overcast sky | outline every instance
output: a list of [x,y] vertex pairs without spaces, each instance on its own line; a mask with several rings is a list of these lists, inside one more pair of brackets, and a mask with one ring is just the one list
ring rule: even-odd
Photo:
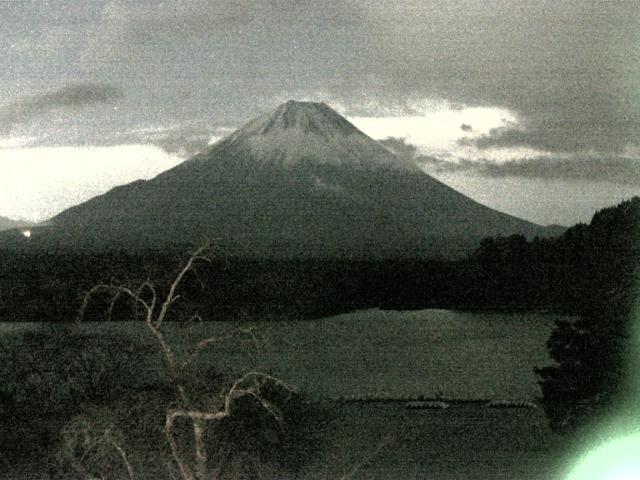
[[619,0],[575,1],[395,1],[353,0],[307,1],[207,0],[63,1],[0,1],[2,68],[0,72],[0,215],[40,220],[115,185],[139,178],[148,178],[188,157],[253,117],[288,99],[325,101],[374,138],[382,140],[399,154],[412,156],[428,172],[485,204],[543,224],[588,221],[594,210],[640,193],[640,2]]

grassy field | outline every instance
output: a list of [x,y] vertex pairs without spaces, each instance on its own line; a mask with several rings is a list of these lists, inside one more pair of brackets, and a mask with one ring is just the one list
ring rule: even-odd
[[[493,480],[561,480],[560,472],[565,461],[563,440],[550,432],[540,409],[491,409],[475,403],[455,405],[445,410],[407,410],[403,403],[355,403],[335,404],[332,413],[332,421],[319,432],[326,440],[326,446],[317,459],[295,477],[313,480],[339,480],[346,474],[353,473],[352,479],[389,480]],[[7,472],[7,477],[18,480],[33,479],[46,480],[40,470],[35,465],[21,467],[19,471]],[[287,479],[281,472],[262,470],[262,479]]]
[[[251,368],[271,372],[306,392],[313,399],[359,398],[402,399],[443,396],[449,398],[476,400],[534,400],[539,395],[532,367],[550,362],[544,346],[554,317],[546,315],[467,313],[437,310],[405,312],[371,310],[314,321],[254,323],[255,338],[241,336],[212,347],[203,354],[196,368],[240,373]],[[453,403],[447,410],[408,410],[405,402],[329,401],[330,423],[318,428],[327,445],[316,461],[306,467],[301,478],[338,479],[362,463],[352,478],[389,479],[553,479],[562,449],[557,438],[548,429],[541,409],[487,409],[485,402]],[[120,339],[108,352],[116,357],[125,352],[134,364],[129,381],[134,384],[152,383],[166,371],[156,345],[142,322],[108,323],[61,325],[5,324],[2,329],[8,337],[29,330],[65,328],[72,334],[88,334],[92,346],[109,337]],[[232,333],[232,326],[227,323],[196,323],[188,326],[166,323],[167,336],[178,352],[185,353],[202,337]],[[384,438],[389,440],[372,459],[368,459]],[[283,478],[280,473],[264,472],[264,478]],[[30,478],[23,469],[13,478]]]
[[351,403],[339,408],[334,430],[326,433],[333,439],[326,458],[311,466],[307,473],[309,479],[340,478],[348,466],[356,465],[376,448],[377,442],[388,436],[389,444],[359,470],[359,478],[374,479],[427,479],[442,480],[465,479],[503,479],[508,480],[555,479],[563,459],[561,441],[548,430],[541,409],[491,409],[479,404],[467,404],[455,405],[445,410],[407,410],[403,403]]

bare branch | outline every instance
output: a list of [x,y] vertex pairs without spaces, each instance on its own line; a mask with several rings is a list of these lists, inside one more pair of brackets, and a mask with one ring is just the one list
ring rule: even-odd
[[107,315],[110,322],[112,319],[112,315],[114,306],[119,298],[120,298],[121,294],[120,292],[117,292],[113,297],[108,308]]
[[102,292],[112,294],[113,296],[111,303],[112,305],[121,295],[125,295],[143,306],[148,315],[153,312],[150,305],[128,288],[120,285],[98,284],[91,288],[85,295],[76,320],[81,321],[92,297],[97,294]]
[[137,296],[141,298],[144,291],[146,289],[150,291],[152,296],[151,300],[150,309],[152,311],[154,311],[156,306],[157,300],[157,293],[154,285],[153,285],[148,278],[146,281],[141,284],[136,293]]
[[251,327],[244,328],[236,327],[238,331],[245,334],[250,336],[253,343],[257,352],[261,352],[261,348],[260,343],[254,332],[255,332],[255,327],[251,326]]
[[207,454],[204,439],[205,424],[203,420],[194,419],[193,424],[195,447],[196,469],[196,478],[199,480],[205,480],[207,469]]
[[[207,470],[207,456],[204,441],[205,422],[212,421],[219,421],[231,415],[233,410],[233,404],[235,400],[244,396],[251,396],[260,402],[263,408],[282,426],[282,414],[278,408],[259,394],[260,381],[269,380],[291,391],[294,389],[278,378],[259,372],[249,372],[234,382],[225,396],[223,409],[216,411],[203,411],[194,409],[178,408],[167,411],[165,421],[165,434],[169,443],[172,454],[180,470],[183,480],[200,480],[205,478]],[[179,418],[189,418],[193,424],[194,432],[196,465],[194,474],[191,469],[182,458],[173,432],[174,422]],[[246,388],[242,388],[243,384],[250,380],[254,380],[254,384]]]
[[279,409],[273,404],[260,395],[253,389],[239,389],[235,391],[239,396],[246,395],[251,396],[260,402],[260,403],[267,412],[274,417],[274,418],[282,427],[283,420],[282,415]]
[[211,345],[221,343],[228,339],[233,337],[233,335],[227,335],[225,336],[213,336],[200,341],[196,345],[194,349],[183,361],[181,365],[183,369],[191,366],[193,362],[197,359],[201,352]]
[[165,422],[165,433],[174,459],[181,473],[183,480],[195,480],[190,468],[182,458],[180,454],[178,446],[173,434],[173,427],[175,419],[179,416],[170,411],[166,413]]
[[196,269],[193,269],[192,272],[197,280],[200,286],[201,290],[204,290],[205,288],[205,284],[202,280]]
[[[199,341],[191,353],[189,353],[182,363],[182,368],[186,368],[193,364],[193,363],[204,350],[210,346],[222,343],[237,336],[237,334],[245,334],[250,336],[258,351],[260,351],[259,343],[254,333],[254,328],[252,327],[244,329],[238,327],[234,327],[235,332],[229,334],[217,336],[212,336]],[[202,318],[198,315],[194,315],[188,322],[190,322],[195,318],[201,322]]]
[[107,442],[117,451],[125,466],[130,480],[134,480],[134,471],[132,466],[128,459],[125,451],[113,437],[109,429],[104,431],[104,437]]
[[166,467],[172,480],[177,480],[178,476],[177,478],[176,473],[174,469],[174,465],[169,461],[166,461],[165,464]]
[[156,328],[160,327],[166,316],[170,305],[177,300],[176,291],[187,272],[193,269],[194,262],[201,261],[211,262],[209,258],[203,255],[203,252],[210,246],[207,244],[197,249],[191,256],[185,265],[176,277],[172,283],[166,298],[162,305],[160,312],[155,322]]
[[224,410],[227,412],[231,412],[233,402],[238,392],[245,390],[240,388],[243,383],[250,379],[259,380],[269,380],[291,392],[295,392],[295,389],[287,384],[282,380],[267,374],[260,372],[253,371],[247,373],[233,383],[225,397],[225,405]]
[[219,411],[205,411],[194,409],[172,409],[174,410],[169,410],[168,415],[174,417],[174,419],[181,418],[188,418],[194,421],[214,421],[221,420],[228,416],[227,412],[221,410]]
[[363,467],[369,463],[385,448],[390,444],[392,439],[391,436],[385,436],[379,443],[373,452],[351,468],[351,470],[344,474],[339,480],[346,480],[350,479]]
[[[104,474],[100,472],[90,472],[100,467],[87,467],[86,463],[88,459],[105,451],[104,448],[111,448],[117,453],[126,469],[129,480],[134,480],[135,477],[133,468],[124,449],[119,443],[111,432],[112,427],[100,428],[96,429],[96,425],[86,419],[81,419],[76,425],[73,430],[76,434],[70,438],[63,433],[65,453],[65,457],[71,467],[80,475],[90,480],[97,479],[105,479]],[[80,453],[77,447],[80,447]]]

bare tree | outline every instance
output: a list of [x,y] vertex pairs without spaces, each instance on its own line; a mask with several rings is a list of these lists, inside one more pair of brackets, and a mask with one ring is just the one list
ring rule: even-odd
[[[169,375],[174,386],[179,400],[179,407],[170,409],[166,412],[164,432],[170,447],[173,458],[183,480],[204,480],[209,474],[205,435],[208,423],[221,421],[231,415],[235,404],[240,398],[251,397],[258,401],[262,408],[278,422],[282,422],[282,415],[279,408],[262,395],[262,386],[268,381],[293,393],[294,389],[281,380],[265,373],[254,371],[248,372],[233,382],[229,388],[221,393],[212,407],[202,408],[193,402],[187,385],[184,380],[186,371],[206,348],[224,343],[231,335],[212,336],[199,341],[189,353],[179,357],[167,338],[163,326],[173,306],[180,298],[178,290],[186,275],[194,273],[197,263],[211,261],[205,252],[210,248],[206,245],[199,248],[192,254],[171,283],[165,297],[161,299],[157,287],[147,279],[134,289],[120,284],[99,284],[90,289],[84,297],[79,316],[81,320],[91,300],[96,294],[105,293],[111,296],[109,310],[110,314],[116,301],[122,297],[128,297],[142,312],[146,327],[155,339],[164,359]],[[193,461],[188,461],[180,450],[174,431],[178,419],[187,419],[191,423],[193,431]],[[250,335],[253,340],[253,331],[237,329],[239,333]]]
[[74,419],[62,432],[63,445],[62,456],[77,474],[89,480],[99,479],[103,480],[105,476],[104,472],[105,467],[112,471],[114,467],[110,454],[115,453],[126,472],[128,480],[135,480],[134,468],[130,462],[124,446],[124,441],[122,433],[112,425],[106,425],[93,422],[89,419],[81,416]]
[[[189,352],[179,356],[168,340],[163,326],[176,302],[181,298],[178,292],[180,285],[189,273],[196,275],[196,265],[200,262],[212,262],[205,252],[210,248],[206,245],[195,250],[172,281],[165,296],[161,296],[156,286],[148,279],[133,288],[117,283],[95,285],[84,296],[78,319],[82,319],[93,297],[99,294],[107,294],[110,298],[108,313],[112,313],[115,303],[122,297],[129,298],[141,313],[145,324],[155,340],[162,355],[179,402],[177,407],[169,408],[165,414],[164,432],[171,451],[172,458],[182,480],[203,480],[217,477],[223,469],[223,464],[210,469],[204,435],[210,422],[219,422],[231,416],[238,400],[249,397],[256,400],[258,405],[279,424],[283,424],[283,415],[279,408],[263,394],[263,387],[268,384],[283,388],[286,392],[295,393],[295,389],[277,377],[258,371],[250,371],[231,382],[230,386],[219,393],[205,409],[194,401],[185,378],[185,373],[206,349],[221,344],[240,334],[246,335],[257,346],[257,340],[252,329],[237,329],[232,334],[211,336],[198,341]],[[125,467],[130,480],[134,480],[134,471],[121,442],[115,439],[112,427],[100,428],[90,434],[84,431],[85,438],[93,445],[109,448],[116,453]],[[175,427],[179,420],[187,420],[191,425],[193,433],[193,445],[192,458],[188,460],[178,444]],[[369,455],[342,474],[341,480],[352,479],[365,466],[371,462],[392,440],[386,436]],[[73,459],[72,467],[79,473],[89,474],[82,464],[82,459]],[[187,322],[203,319],[198,315],[194,315]]]

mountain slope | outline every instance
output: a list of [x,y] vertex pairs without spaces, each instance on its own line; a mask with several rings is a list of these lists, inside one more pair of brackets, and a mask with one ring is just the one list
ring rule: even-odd
[[530,236],[546,234],[545,228],[482,206],[424,173],[415,165],[404,163],[378,143],[371,139],[323,103],[286,102],[270,114],[257,118],[206,151],[149,181],[139,181],[118,188],[59,214],[47,234],[64,243],[97,246],[117,244],[144,246],[166,243],[195,243],[216,237],[230,251],[262,256],[321,256],[366,257],[461,255],[474,248],[482,237],[520,233]]

